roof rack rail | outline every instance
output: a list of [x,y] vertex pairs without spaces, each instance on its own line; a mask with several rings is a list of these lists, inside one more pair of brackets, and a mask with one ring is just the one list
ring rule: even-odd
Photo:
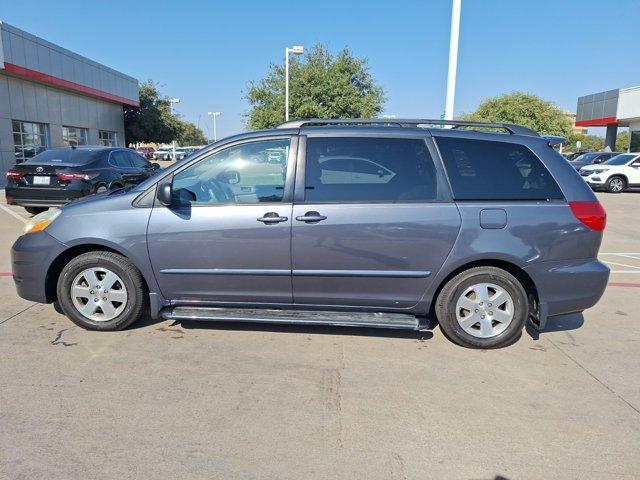
[[470,121],[449,120],[435,119],[415,119],[375,118],[327,119],[312,118],[296,119],[285,122],[275,128],[298,128],[312,126],[353,125],[382,125],[404,127],[415,127],[421,125],[437,127],[447,125],[453,128],[468,127],[491,128],[506,130],[509,134],[513,134],[529,136],[539,136],[539,134],[533,130],[520,125],[508,123],[497,123]]

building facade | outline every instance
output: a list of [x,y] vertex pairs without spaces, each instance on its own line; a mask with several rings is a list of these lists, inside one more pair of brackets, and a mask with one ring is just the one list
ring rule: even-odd
[[0,21],[0,175],[0,182],[4,182],[5,174],[15,163],[19,163],[48,148],[74,145],[92,145],[123,146],[125,141],[123,106],[139,106],[138,80]]
[[587,127],[601,126],[606,128],[605,145],[614,150],[618,126],[629,127],[630,137],[629,152],[640,152],[640,86],[626,88],[606,91],[584,96],[578,98],[576,126]]

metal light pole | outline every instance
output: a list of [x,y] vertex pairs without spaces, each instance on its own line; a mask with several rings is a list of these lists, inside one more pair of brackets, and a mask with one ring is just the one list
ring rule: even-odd
[[[177,98],[171,98],[170,100],[169,98],[170,108],[170,114],[173,115],[173,104],[175,103],[179,103],[181,99]],[[172,157],[174,161],[176,159],[175,146],[176,148],[175,142],[175,138],[172,142]]]
[[289,53],[292,53],[296,55],[304,54],[304,50],[303,46],[296,45],[291,48],[286,47],[285,52],[285,121],[289,121]]
[[217,135],[216,120],[216,116],[221,115],[221,112],[208,112],[208,115],[213,117],[213,137],[214,144],[217,140]]
[[448,70],[447,87],[446,93],[445,114],[444,116],[445,120],[453,120],[455,94],[457,65],[458,46],[461,8],[461,0],[452,0],[452,12],[451,21],[450,44]]

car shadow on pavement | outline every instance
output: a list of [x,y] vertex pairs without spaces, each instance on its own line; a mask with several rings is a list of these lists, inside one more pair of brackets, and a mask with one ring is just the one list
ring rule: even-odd
[[526,330],[533,340],[538,340],[541,332],[543,334],[553,332],[574,330],[580,328],[584,323],[584,315],[581,313],[575,313],[571,314],[549,317],[544,329],[540,332],[527,322]]
[[242,322],[214,322],[200,321],[183,320],[175,321],[171,326],[180,326],[185,329],[215,330],[238,331],[254,331],[276,333],[311,334],[320,335],[335,335],[397,338],[422,341],[432,339],[434,335],[430,329],[416,330],[391,329],[385,328],[350,327],[315,325],[299,325],[277,324]]

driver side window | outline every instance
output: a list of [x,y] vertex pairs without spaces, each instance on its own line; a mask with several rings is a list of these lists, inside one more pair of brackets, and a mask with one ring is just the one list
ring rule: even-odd
[[251,204],[282,201],[284,190],[290,139],[277,139],[251,142],[230,147],[209,156],[183,170],[174,176],[172,188],[175,205]]

